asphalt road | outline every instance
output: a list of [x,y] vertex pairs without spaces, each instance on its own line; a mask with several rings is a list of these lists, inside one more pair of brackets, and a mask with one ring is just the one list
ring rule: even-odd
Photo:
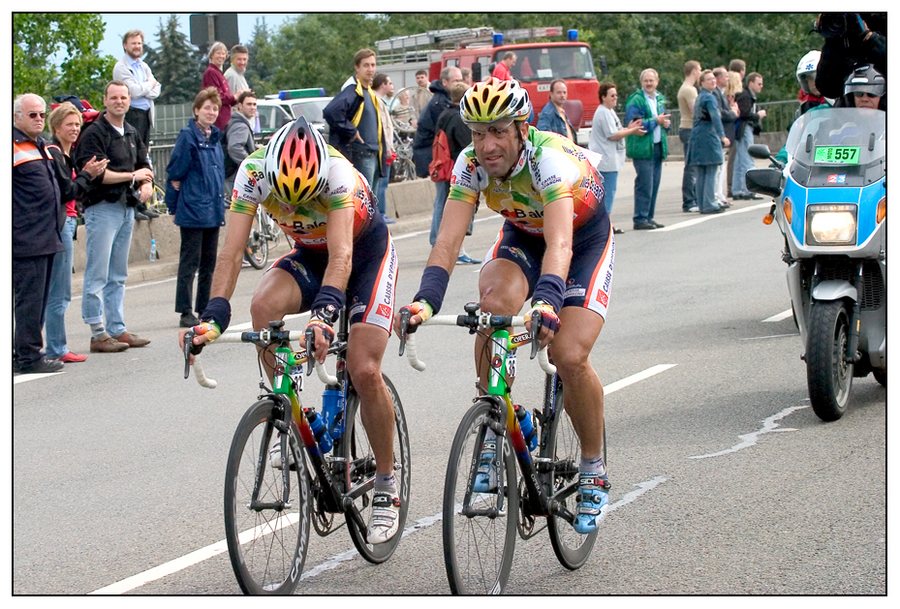
[[[628,231],[619,237],[609,320],[591,357],[606,387],[612,508],[592,557],[580,571],[568,572],[557,563],[545,532],[517,545],[508,591],[515,594],[882,595],[887,591],[886,391],[871,378],[855,379],[850,408],[840,422],[820,423],[809,406],[799,338],[790,316],[777,228],[762,226],[763,202],[741,202],[726,214],[704,217],[682,214],[677,194],[681,164],[666,167],[657,218],[667,229],[643,233],[630,230],[630,175],[622,176],[613,219]],[[175,342],[174,279],[129,286],[126,298],[129,329],[154,340],[148,348],[98,355],[55,375],[15,379],[13,388],[12,513],[12,593],[17,594],[239,594],[224,546],[222,491],[227,450],[237,421],[256,396],[255,350],[243,345],[218,346],[204,353],[208,373],[220,382],[212,391],[182,379],[182,363]],[[448,594],[441,549],[440,504],[447,453],[456,425],[472,398],[471,336],[459,328],[434,328],[420,335],[420,352],[430,367],[418,374],[397,357],[393,339],[383,366],[402,396],[412,440],[412,491],[406,536],[389,562],[375,567],[359,558],[343,528],[327,538],[313,537],[299,594]],[[427,233],[406,233],[396,239],[400,258],[399,301],[406,302],[414,292],[428,252]],[[452,312],[476,296],[476,267],[456,267],[443,312]],[[516,398],[533,408],[540,399],[539,369],[521,359]],[[233,304],[235,325],[249,320],[249,298],[261,272],[244,269]],[[470,255],[486,250],[500,224],[495,216],[486,215],[465,243]],[[88,339],[77,298],[69,311],[69,338],[74,350],[86,350]],[[296,318],[287,325],[301,329],[306,318]]]

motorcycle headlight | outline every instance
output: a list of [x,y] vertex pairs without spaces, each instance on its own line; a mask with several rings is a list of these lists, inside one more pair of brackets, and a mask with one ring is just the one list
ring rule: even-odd
[[826,204],[828,205],[812,205],[808,207],[807,220],[807,239],[808,245],[850,245],[856,243],[857,229],[857,207],[852,205]]

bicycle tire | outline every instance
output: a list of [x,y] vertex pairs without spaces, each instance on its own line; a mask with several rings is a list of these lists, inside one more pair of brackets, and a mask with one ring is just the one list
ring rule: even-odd
[[269,448],[277,434],[272,421],[282,417],[281,410],[271,398],[264,398],[249,408],[237,426],[229,453],[225,476],[224,499],[224,515],[227,546],[232,566],[240,588],[246,594],[291,594],[300,580],[308,549],[311,496],[303,453],[292,426],[288,436],[294,465],[290,470],[290,515],[276,508],[256,510],[250,508],[257,470],[261,462],[262,470],[258,500],[272,502],[282,499],[283,471],[272,467],[268,456]]
[[498,436],[498,441],[502,443],[502,452],[505,474],[498,482],[498,493],[470,493],[469,506],[479,510],[496,509],[499,497],[506,497],[505,510],[492,516],[466,515],[462,513],[467,491],[474,479],[479,459],[485,421],[492,417],[494,407],[489,401],[478,401],[464,414],[454,437],[449,457],[444,488],[442,530],[444,561],[450,587],[453,594],[501,594],[507,582],[512,563],[517,533],[518,497],[515,459],[507,436]]
[[255,269],[260,270],[264,268],[268,260],[269,254],[269,242],[266,238],[265,227],[260,220],[259,213],[254,218],[246,249],[244,253],[244,257],[251,265]]
[[[348,531],[353,542],[362,557],[370,563],[379,564],[387,560],[394,552],[401,539],[407,516],[410,493],[410,454],[408,430],[402,404],[397,391],[389,379],[383,376],[394,410],[394,473],[401,503],[398,532],[386,542],[374,545],[367,542],[364,530],[360,530],[352,520],[348,518]],[[342,442],[341,455],[354,466],[351,470],[351,484],[358,484],[363,477],[374,477],[375,473],[374,456],[368,436],[362,423],[359,395],[352,389],[347,400],[345,414],[347,422],[344,434],[350,440]],[[368,522],[370,515],[373,496],[371,489],[355,501],[364,522]]]
[[[554,494],[574,482],[577,486],[581,453],[581,445],[570,418],[563,408],[563,388],[560,382],[556,391],[555,415],[549,429],[549,440],[541,455],[551,458],[553,463],[552,478]],[[584,565],[591,553],[598,535],[598,531],[585,535],[577,533],[571,524],[562,517],[551,514],[548,517],[548,530],[553,550],[560,563],[569,570],[575,570]],[[557,498],[573,515],[576,510],[576,492],[571,492],[566,496]],[[606,457],[605,427],[604,429],[604,461]]]

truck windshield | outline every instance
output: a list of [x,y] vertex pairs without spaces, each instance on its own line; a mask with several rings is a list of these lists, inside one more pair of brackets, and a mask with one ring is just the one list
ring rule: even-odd
[[[595,75],[592,58],[589,49],[584,46],[556,46],[525,48],[515,49],[517,60],[512,69],[512,77],[524,82],[551,81],[555,79],[595,79]],[[500,51],[494,56],[494,61],[500,61],[505,51]]]

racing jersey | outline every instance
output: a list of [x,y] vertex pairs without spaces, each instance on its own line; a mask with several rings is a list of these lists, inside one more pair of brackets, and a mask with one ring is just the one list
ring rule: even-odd
[[329,144],[328,149],[330,161],[326,187],[322,193],[314,199],[295,206],[279,200],[265,179],[264,164],[265,148],[260,148],[249,155],[241,164],[236,175],[232,195],[231,212],[255,215],[258,205],[262,205],[281,227],[285,233],[301,247],[326,250],[327,244],[326,234],[327,216],[329,211],[351,207],[355,209],[353,235],[355,241],[371,227],[380,214],[376,214],[374,197],[365,180],[347,160]]
[[529,127],[524,149],[511,174],[506,180],[489,177],[476,158],[473,143],[460,153],[452,173],[448,198],[475,205],[482,192],[489,208],[499,213],[517,228],[534,235],[543,235],[544,207],[555,201],[571,196],[574,203],[574,229],[576,230],[597,214],[605,214],[602,181],[591,158],[596,155],[555,133],[542,131]]

